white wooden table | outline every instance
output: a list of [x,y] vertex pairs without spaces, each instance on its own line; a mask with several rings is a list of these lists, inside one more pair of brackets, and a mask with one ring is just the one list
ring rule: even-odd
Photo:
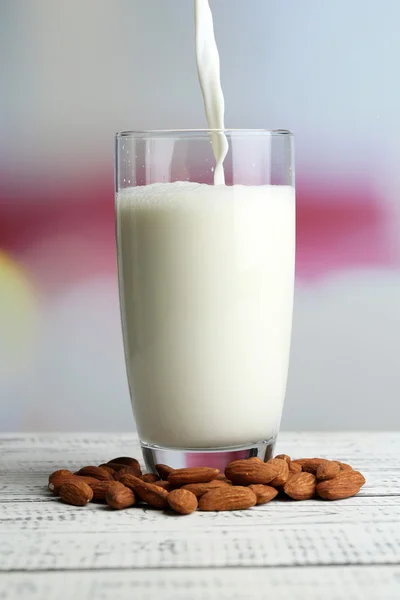
[[196,513],[186,517],[167,515],[152,509],[131,509],[115,512],[102,505],[89,504],[85,509],[64,505],[46,490],[47,474],[61,467],[74,469],[85,464],[98,464],[117,455],[140,456],[137,440],[129,434],[104,434],[0,435],[0,600],[17,600],[121,600],[190,600],[271,598],[277,600],[400,600],[400,433],[281,433],[277,450],[295,456],[325,456],[348,462],[365,474],[368,482],[357,497],[339,502],[308,501],[304,502],[278,501],[246,511],[226,513]]

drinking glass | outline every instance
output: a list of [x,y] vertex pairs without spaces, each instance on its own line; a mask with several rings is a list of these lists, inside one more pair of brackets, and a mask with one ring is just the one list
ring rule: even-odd
[[[285,394],[289,359],[294,285],[295,241],[294,141],[292,132],[284,130],[181,130],[177,131],[129,131],[116,134],[116,219],[119,291],[126,366],[133,410],[145,461],[150,470],[159,462],[175,467],[204,464],[223,468],[229,460],[259,455],[264,461],[271,457],[280,424]],[[229,148],[224,163],[225,185],[215,185],[213,145],[218,136],[226,136]]]

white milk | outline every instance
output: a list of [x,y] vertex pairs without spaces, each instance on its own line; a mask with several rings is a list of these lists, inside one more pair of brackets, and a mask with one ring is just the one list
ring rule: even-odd
[[175,447],[207,448],[245,444],[274,437],[278,431],[286,385],[291,331],[295,244],[295,205],[294,188],[287,186],[210,186],[203,184],[177,182],[125,189],[117,195],[117,222],[119,277],[127,369],[140,438],[147,443]]

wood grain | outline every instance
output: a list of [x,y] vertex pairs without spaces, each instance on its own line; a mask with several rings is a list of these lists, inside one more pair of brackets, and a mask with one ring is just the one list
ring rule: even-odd
[[386,567],[365,568],[361,567],[310,567],[306,568],[271,568],[267,570],[254,568],[238,569],[192,569],[185,571],[177,569],[123,571],[69,572],[66,581],[66,573],[11,573],[0,577],[0,584],[3,588],[2,600],[41,600],[48,598],[55,600],[70,600],[74,598],[81,600],[132,600],[133,598],[151,600],[210,600],[242,600],[272,598],[279,600],[370,600],[397,600],[400,581],[400,568]]
[[2,600],[51,598],[61,600],[79,596],[81,600],[138,597],[171,599],[240,598],[267,597],[269,592],[277,599],[325,600],[347,598],[354,600],[399,600],[400,591],[400,433],[281,433],[277,450],[295,457],[320,456],[348,462],[365,474],[367,482],[359,496],[338,502],[309,501],[303,502],[277,501],[242,512],[220,513],[197,513],[185,518],[149,509],[132,508],[118,513],[96,504],[81,508],[64,505],[46,489],[47,475],[57,468],[75,469],[85,464],[99,464],[115,455],[141,456],[135,436],[102,434],[0,435],[0,596]]

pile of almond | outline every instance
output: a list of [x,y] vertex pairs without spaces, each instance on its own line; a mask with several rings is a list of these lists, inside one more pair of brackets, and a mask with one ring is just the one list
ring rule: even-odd
[[142,474],[140,464],[135,458],[119,457],[98,466],[87,466],[74,473],[63,469],[50,474],[48,488],[65,502],[77,506],[84,506],[89,502],[105,502],[114,509],[122,509],[143,503],[159,509],[171,509],[180,514],[189,514],[198,509],[202,511],[219,511],[247,509],[253,506],[267,503],[281,493],[295,500],[318,498],[333,500],[348,498],[357,494],[366,481],[363,475],[347,464],[320,458],[307,458],[292,460],[286,455],[280,455],[265,462],[256,457],[235,461],[228,464],[224,474],[212,467],[192,467],[177,469],[162,464],[156,465],[157,475],[152,473]]

